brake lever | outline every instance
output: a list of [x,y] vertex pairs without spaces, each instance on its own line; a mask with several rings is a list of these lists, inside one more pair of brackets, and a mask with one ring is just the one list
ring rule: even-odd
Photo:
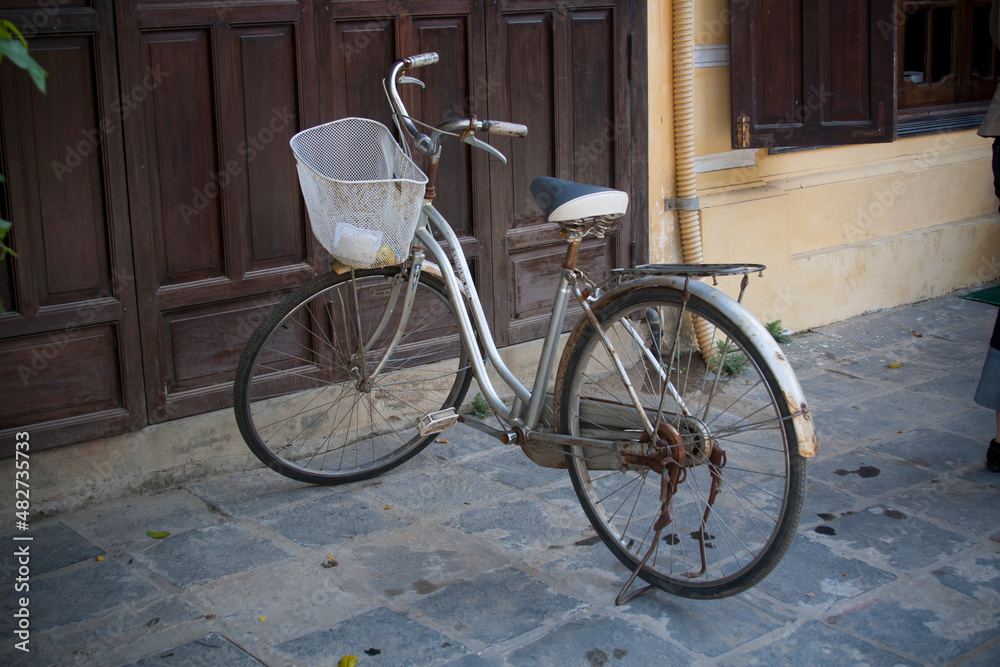
[[425,84],[420,80],[414,77],[406,75],[400,77],[398,81],[401,83],[417,84],[422,88],[426,88]]
[[486,151],[500,160],[505,164],[507,163],[506,157],[498,150],[489,144],[478,139],[472,131],[467,131],[461,138],[462,141],[476,148]]

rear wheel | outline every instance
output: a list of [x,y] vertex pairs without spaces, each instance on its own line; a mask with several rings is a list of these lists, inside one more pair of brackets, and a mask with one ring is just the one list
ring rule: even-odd
[[436,436],[418,434],[417,423],[428,414],[446,408],[459,408],[473,377],[459,340],[455,317],[442,281],[426,273],[421,274],[412,311],[394,350],[389,345],[399,321],[408,277],[398,266],[341,274],[331,273],[315,279],[278,304],[252,335],[239,362],[234,387],[234,409],[241,433],[253,453],[275,471],[296,480],[329,485],[376,476],[412,458]]
[[[635,444],[622,449],[567,447],[567,464],[577,494],[596,531],[618,559],[632,571],[649,555],[639,575],[644,581],[675,594],[695,598],[716,598],[735,594],[757,583],[778,563],[796,533],[804,495],[805,463],[797,452],[794,427],[775,376],[748,337],[724,313],[691,293],[686,304],[681,291],[660,284],[626,290],[594,304],[595,314],[658,437],[653,439],[635,407],[622,376],[593,324],[580,325],[569,340],[556,387],[558,428],[561,433]],[[694,331],[695,317],[708,324],[715,339],[708,360],[703,359]],[[668,497],[668,516],[661,514],[661,498]],[[674,469],[675,490],[668,484],[670,469]],[[654,545],[657,519],[663,529]]]

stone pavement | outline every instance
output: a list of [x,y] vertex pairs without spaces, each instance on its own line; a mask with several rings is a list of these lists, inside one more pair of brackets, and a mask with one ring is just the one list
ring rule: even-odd
[[[799,372],[820,431],[821,455],[810,463],[807,502],[797,539],[779,567],[755,589],[720,601],[692,601],[657,592],[617,608],[612,600],[628,574],[590,532],[565,472],[536,467],[521,454],[460,425],[405,466],[377,480],[336,488],[308,487],[263,470],[70,512],[32,523],[30,598],[31,654],[14,650],[15,572],[11,535],[4,536],[0,662],[5,665],[335,665],[343,654],[357,654],[359,667],[382,665],[884,665],[1000,665],[1000,476],[982,466],[995,417],[971,401],[997,309],[951,295],[860,317],[799,335],[785,349]],[[167,539],[147,538],[147,530],[170,531]],[[339,564],[322,567],[329,555]]]

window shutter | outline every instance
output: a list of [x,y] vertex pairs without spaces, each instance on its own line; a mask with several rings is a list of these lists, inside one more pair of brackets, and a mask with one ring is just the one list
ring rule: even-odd
[[895,0],[731,0],[731,39],[732,143],[734,148],[792,147],[889,142],[895,138],[895,62],[897,25]]

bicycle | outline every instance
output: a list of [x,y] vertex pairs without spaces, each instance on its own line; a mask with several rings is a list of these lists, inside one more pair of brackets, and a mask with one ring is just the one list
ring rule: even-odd
[[[506,367],[495,344],[457,236],[432,203],[441,141],[450,135],[506,161],[499,151],[476,137],[477,132],[525,137],[525,126],[498,121],[457,118],[432,128],[409,116],[397,89],[401,83],[422,84],[409,73],[439,60],[433,52],[396,61],[384,85],[398,131],[431,160],[425,176],[384,125],[362,119],[345,119],[303,131],[292,140],[313,231],[334,257],[330,270],[282,300],[253,333],[240,360],[234,386],[234,408],[241,433],[257,458],[282,475],[313,484],[337,484],[370,478],[403,464],[458,421],[517,446],[539,465],[567,468],[584,512],[607,547],[632,573],[615,601],[620,604],[655,588],[691,598],[711,599],[732,595],[755,585],[775,567],[794,537],[804,501],[805,459],[817,453],[816,436],[802,390],[787,360],[767,330],[740,305],[750,274],[762,272],[762,265],[648,265],[612,270],[609,278],[597,284],[576,266],[577,250],[585,236],[602,237],[627,208],[627,193],[543,176],[531,184],[532,193],[549,221],[560,224],[568,246],[535,376],[530,389]],[[459,411],[474,377],[501,428]],[[555,367],[557,348],[570,298],[584,309]],[[698,279],[743,275],[736,301]],[[486,371],[490,363],[514,397],[504,402]],[[648,585],[628,593],[637,576]],[[555,370],[554,391],[547,391]]]

